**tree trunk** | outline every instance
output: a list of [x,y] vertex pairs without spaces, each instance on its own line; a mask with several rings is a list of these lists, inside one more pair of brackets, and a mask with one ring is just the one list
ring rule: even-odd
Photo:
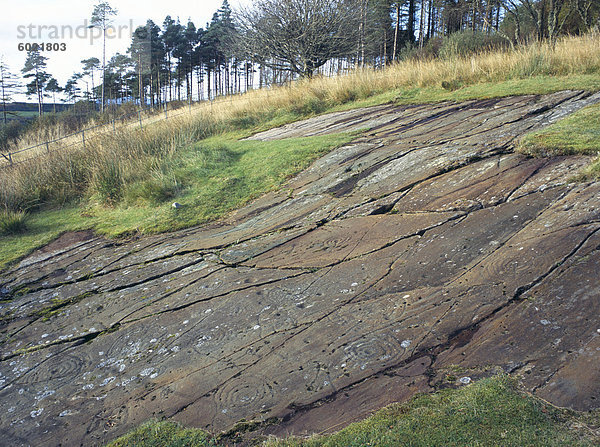
[[537,27],[538,31],[538,40],[541,41],[548,36],[548,22],[546,14],[546,6],[547,0],[541,0],[539,3],[539,10]]
[[154,102],[153,83],[153,74],[151,69],[150,72],[150,78],[149,89],[150,101],[150,105],[153,109],[154,106]]
[[383,66],[385,67],[387,64],[387,31],[388,30],[384,29],[383,36]]
[[102,82],[102,90],[101,107],[101,111],[103,114],[104,110],[105,90],[105,70],[106,48],[106,29],[104,26],[103,31],[103,58],[102,75],[103,73]]
[[167,53],[168,67],[168,74],[167,78],[168,86],[169,97],[169,101],[172,101],[172,82],[171,57],[170,52]]
[[398,47],[398,42],[400,23],[400,3],[398,0],[396,3],[396,21],[394,33],[394,40],[393,49],[392,60],[395,61],[397,57]]
[[425,16],[424,18],[426,3],[427,0],[422,0],[421,3],[420,19],[419,28],[419,48],[422,48],[424,43],[424,22]]
[[415,29],[414,27],[415,23],[416,7],[416,3],[415,5],[416,0],[409,0],[408,20],[407,27],[407,31],[409,42],[413,43],[415,38],[414,33]]
[[142,73],[141,58],[141,54],[139,54],[138,57],[138,78],[139,102],[141,108],[143,101],[143,84]]
[[211,100],[211,75],[210,77],[211,70],[207,67],[206,73],[207,77],[207,89],[208,99]]
[[3,113],[3,121],[5,125],[7,124],[7,120],[6,103],[6,99],[4,91],[4,83],[2,87],[2,91]]
[[42,116],[43,111],[42,110],[42,102],[41,91],[39,83],[39,72],[36,66],[36,88],[38,99],[38,112],[39,116]]
[[92,88],[92,95],[93,101],[92,99],[94,106],[94,110],[97,110],[95,109],[96,105],[96,100],[95,102],[96,96],[94,82],[93,68],[91,66],[90,71],[91,80]]
[[550,2],[549,8],[548,25],[548,33],[551,40],[552,45],[556,44],[556,40],[564,22],[559,24],[559,17],[563,4],[563,0],[549,0]]
[[4,71],[2,68],[2,80],[1,78],[2,86],[2,93],[3,113],[3,121],[6,126],[7,123],[6,100],[7,99],[5,91],[5,84]]
[[429,0],[428,5],[427,26],[426,39],[429,40],[432,36],[433,16],[433,0]]

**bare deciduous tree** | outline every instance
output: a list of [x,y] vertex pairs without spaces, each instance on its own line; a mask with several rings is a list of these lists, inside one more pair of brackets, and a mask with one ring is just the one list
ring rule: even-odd
[[316,69],[322,66],[330,59],[348,55],[356,46],[361,16],[360,0],[257,0],[251,7],[237,11],[236,21],[240,31],[240,46],[249,59],[255,60],[276,70],[288,70],[303,77],[311,77]]

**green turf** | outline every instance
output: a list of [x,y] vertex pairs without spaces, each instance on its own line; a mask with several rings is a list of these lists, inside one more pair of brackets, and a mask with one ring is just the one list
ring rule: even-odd
[[26,232],[0,236],[0,268],[6,267],[9,263],[26,255],[36,248],[44,245],[50,242],[64,232],[82,229],[86,228],[90,228],[93,224],[82,217],[80,211],[75,206],[61,209],[28,214],[25,217]]
[[[599,156],[600,152],[600,103],[585,108],[539,131],[527,134],[519,142],[517,150],[522,153],[534,156],[579,155]],[[600,157],[596,159],[575,177],[580,180],[600,180]]]
[[[434,447],[492,446],[515,447],[529,446],[568,447],[579,447],[599,445],[598,429],[600,418],[599,413],[581,413],[558,409],[541,400],[518,391],[514,380],[506,376],[497,376],[476,382],[458,389],[448,389],[431,394],[418,396],[403,404],[393,404],[361,422],[355,423],[334,434],[305,438],[267,439],[263,445],[267,447],[298,446],[314,447],[389,446]],[[109,447],[181,446],[232,445],[239,438],[234,431],[213,438],[201,430],[185,429],[171,422],[157,422],[153,420],[113,443]],[[184,444],[182,439],[190,439],[190,444]]]
[[[0,270],[65,231],[88,228],[109,236],[118,236],[136,233],[147,234],[184,228],[218,218],[263,193],[281,185],[284,179],[302,169],[318,156],[351,139],[349,135],[343,135],[284,140],[270,142],[236,141],[240,137],[298,120],[312,114],[310,110],[298,109],[273,111],[264,116],[250,116],[231,123],[226,127],[236,130],[177,150],[175,157],[160,160],[158,169],[145,178],[128,181],[124,186],[123,197],[113,206],[89,205],[95,201],[85,199],[57,210],[30,213],[25,224],[27,231],[22,234],[14,234],[0,238]],[[600,90],[600,78],[596,75],[582,75],[573,76],[539,76],[495,82],[476,83],[449,90],[440,86],[390,90],[342,104],[330,104],[323,98],[324,104],[315,106],[318,111],[330,112],[386,103],[407,104],[446,101],[460,101],[517,95],[550,93],[566,89],[596,91]],[[585,123],[578,126],[579,114],[559,125],[557,135],[564,141],[580,141],[578,134],[590,136],[588,153],[598,146],[598,108],[585,117]],[[600,162],[596,161],[583,172],[583,178],[600,178]],[[177,212],[170,206],[175,200],[185,205]],[[529,147],[529,142],[543,137],[532,137],[524,140],[523,147]],[[551,150],[564,154],[564,148],[555,149]]]
[[[357,134],[343,133],[331,135],[268,141],[237,140],[238,134],[230,134],[206,139],[179,151],[176,159],[167,161],[160,171],[125,186],[123,200],[113,207],[98,205],[81,206],[76,204],[53,210],[44,210],[26,215],[24,223],[27,232],[7,235],[0,237],[0,268],[6,266],[37,248],[49,242],[65,231],[92,229],[101,234],[113,237],[134,234],[147,234],[173,230],[203,223],[221,217],[266,192],[280,187],[289,177],[306,168],[315,159],[334,148],[352,140]],[[174,209],[171,204],[176,201],[184,206],[180,209]]]
[[217,445],[208,434],[200,430],[186,429],[173,422],[157,422],[153,421],[145,424],[108,445],[111,447],[195,447],[213,446]]
[[444,101],[462,101],[522,95],[534,95],[547,94],[567,90],[600,91],[600,77],[595,74],[581,74],[583,75],[560,76],[536,76],[519,79],[513,79],[495,82],[481,82],[473,84],[467,84],[455,90],[448,90],[441,86],[429,87],[419,87],[396,89],[383,92],[364,98],[333,107],[330,111],[338,111],[383,104],[391,102],[401,105],[428,103],[434,103]]

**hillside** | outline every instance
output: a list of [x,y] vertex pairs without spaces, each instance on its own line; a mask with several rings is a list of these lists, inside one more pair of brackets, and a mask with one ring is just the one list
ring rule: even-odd
[[117,242],[88,232],[70,233],[32,254],[2,275],[2,357],[0,361],[0,421],[9,444],[62,445],[105,443],[152,418],[166,418],[214,432],[229,429],[242,420],[256,420],[254,435],[315,433],[340,428],[384,406],[429,391],[504,372],[519,378],[527,391],[554,404],[580,410],[597,409],[599,376],[597,319],[600,291],[597,276],[600,243],[599,182],[569,183],[569,179],[592,159],[588,156],[530,158],[512,152],[518,138],[600,101],[600,95],[581,91],[564,91],[555,93],[419,105],[382,105],[328,114],[256,134],[249,141],[280,141],[361,131],[355,138],[326,154],[288,182],[220,221],[170,233]]
[[[267,88],[186,107],[166,119],[162,113],[148,117],[141,128],[138,119],[85,132],[85,146],[81,133],[61,142],[59,147],[41,145],[35,150],[12,154],[16,164],[7,168],[3,157],[0,170],[0,270],[68,231],[89,230],[109,237],[143,235],[196,226],[222,217],[264,193],[280,188],[288,178],[305,168],[319,156],[353,137],[344,133],[324,139],[317,136],[300,140],[238,141],[253,133],[328,112],[385,104],[402,105],[490,99],[517,95],[544,94],[567,90],[600,91],[600,37],[596,32],[582,36],[561,38],[554,44],[537,42],[507,50],[485,51],[475,54],[433,59],[407,59],[382,70],[358,69],[344,76],[307,79],[277,88]],[[580,123],[578,133],[585,140],[569,153],[595,155],[597,112],[592,112]],[[526,149],[532,153],[561,153],[564,137],[556,148]],[[174,214],[171,205],[175,200],[185,206],[180,212]],[[589,178],[595,177],[600,170],[596,162],[596,168],[588,170]],[[61,130],[49,128],[49,135]]]

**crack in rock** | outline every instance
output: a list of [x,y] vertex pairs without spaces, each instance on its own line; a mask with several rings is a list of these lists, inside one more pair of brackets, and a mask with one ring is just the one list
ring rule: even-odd
[[[570,185],[566,179],[589,161],[586,157],[527,158],[511,152],[515,140],[528,131],[539,129],[589,104],[600,102],[600,95],[583,92],[559,92],[555,94],[401,107],[387,105],[329,114],[267,131],[250,138],[263,140],[371,129],[356,140],[323,156],[279,190],[264,195],[222,221],[190,229],[128,241],[107,241],[90,233],[68,233],[0,276],[0,420],[5,444],[51,446],[59,439],[66,446],[107,442],[151,418],[170,417],[182,423],[216,432],[230,429],[241,420],[256,422],[246,436],[316,433],[338,429],[390,403],[444,386],[456,386],[501,370],[520,377],[531,391],[553,403],[585,410],[597,408],[600,400],[600,329],[593,317],[600,312],[597,266],[600,261],[600,183]],[[453,368],[465,372],[450,383]]]

